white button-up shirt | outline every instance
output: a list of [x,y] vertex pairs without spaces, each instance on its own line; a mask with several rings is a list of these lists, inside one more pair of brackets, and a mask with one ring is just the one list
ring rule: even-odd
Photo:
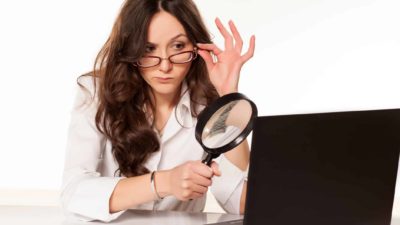
[[[62,205],[65,215],[88,221],[93,220],[112,221],[125,211],[109,214],[109,199],[118,181],[123,178],[115,175],[118,165],[112,154],[110,141],[105,138],[103,134],[98,131],[95,124],[95,115],[97,111],[97,100],[90,104],[90,97],[93,93],[94,89],[91,77],[85,77],[79,80],[90,92],[85,91],[79,88],[72,112],[68,136],[66,159],[64,169],[61,199]],[[153,154],[144,164],[149,171],[170,169],[184,163],[189,160],[201,160],[205,155],[204,151],[195,138],[195,126],[198,119],[191,117],[191,107],[190,96],[185,82],[182,86],[182,96],[179,102],[172,112],[164,129],[164,133],[160,142],[160,150]],[[211,191],[222,208],[230,213],[238,214],[245,173],[238,168],[222,155],[217,160],[222,174],[221,177],[214,177]],[[133,209],[194,211],[199,212],[204,209],[206,196],[186,202],[180,201],[173,196],[169,196],[157,202],[152,201],[147,203],[135,206]]]

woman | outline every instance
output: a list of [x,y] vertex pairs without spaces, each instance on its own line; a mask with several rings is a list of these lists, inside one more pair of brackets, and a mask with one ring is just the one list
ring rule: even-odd
[[80,88],[73,111],[69,133],[61,199],[63,208],[66,214],[85,220],[111,221],[128,209],[202,211],[205,204],[206,194],[209,187],[221,206],[230,213],[243,213],[246,187],[245,172],[248,164],[249,152],[247,141],[220,157],[209,167],[200,162],[205,154],[195,139],[194,130],[198,113],[219,96],[237,91],[240,71],[243,64],[253,56],[255,41],[254,35],[250,41],[249,51],[242,55],[242,40],[233,23],[229,23],[231,34],[217,18],[216,25],[225,39],[225,50],[220,49],[212,43],[197,8],[191,0],[126,0],[114,25],[111,34],[98,56],[92,73],[82,76],[78,80]]

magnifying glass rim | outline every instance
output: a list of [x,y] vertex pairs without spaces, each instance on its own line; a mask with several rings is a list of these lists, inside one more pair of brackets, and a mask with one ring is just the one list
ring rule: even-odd
[[[251,100],[241,93],[235,92],[236,93],[231,93],[223,96],[219,98],[212,103],[201,112],[198,117],[198,121],[195,130],[195,136],[197,140],[206,152],[210,154],[218,155],[232,149],[241,143],[253,129],[253,122],[257,115],[257,108],[255,104]],[[252,113],[250,119],[248,123],[241,133],[237,137],[227,144],[216,148],[210,148],[204,145],[202,139],[201,139],[205,126],[209,120],[215,113],[217,111],[228,103],[237,100],[245,100],[250,103],[252,109]]]

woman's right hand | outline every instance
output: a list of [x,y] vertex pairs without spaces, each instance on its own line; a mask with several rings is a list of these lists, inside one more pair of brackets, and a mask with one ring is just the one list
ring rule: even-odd
[[209,186],[211,186],[212,182],[212,178],[214,175],[219,176],[221,175],[216,162],[213,162],[210,167],[204,164],[200,161],[189,161],[170,170],[169,182],[170,193],[178,199],[182,201],[186,201],[199,198],[206,194]]

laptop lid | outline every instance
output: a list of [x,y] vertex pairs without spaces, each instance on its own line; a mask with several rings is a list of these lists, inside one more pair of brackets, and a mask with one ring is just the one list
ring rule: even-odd
[[315,225],[390,225],[395,187],[400,145],[400,109],[385,110],[359,111],[279,116],[267,116],[257,118],[253,132],[252,141],[245,216],[244,225],[272,224],[277,225],[302,224]]

